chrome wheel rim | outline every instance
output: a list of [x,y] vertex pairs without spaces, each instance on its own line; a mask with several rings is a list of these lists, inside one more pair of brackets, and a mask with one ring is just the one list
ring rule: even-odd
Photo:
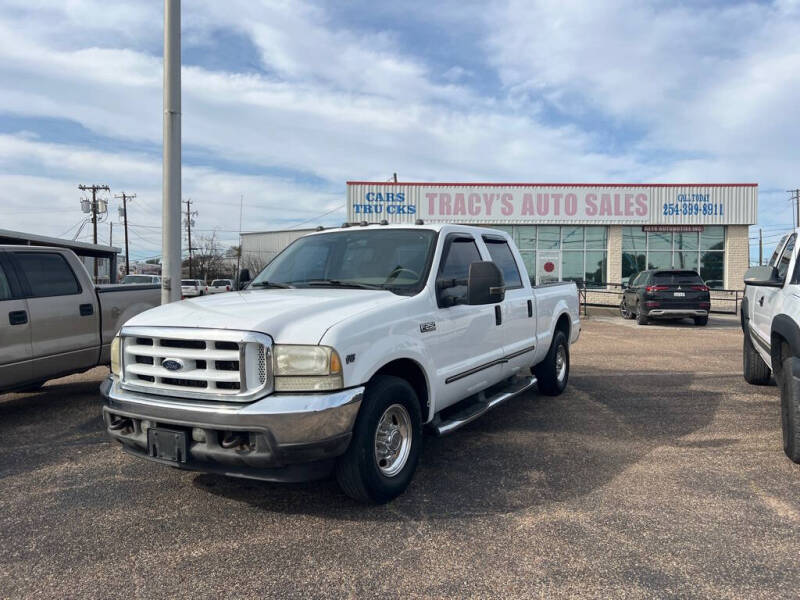
[[566,376],[567,370],[567,361],[566,350],[564,346],[560,345],[557,350],[556,355],[556,370],[557,378],[559,382],[563,382]]
[[396,476],[403,468],[407,462],[410,452],[412,440],[412,429],[410,416],[405,407],[399,404],[393,404],[386,409],[380,419],[375,433],[374,454],[376,463],[381,473],[387,477]]

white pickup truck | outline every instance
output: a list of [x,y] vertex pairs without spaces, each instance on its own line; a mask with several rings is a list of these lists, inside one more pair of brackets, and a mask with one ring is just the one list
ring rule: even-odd
[[32,391],[42,386],[47,380],[109,364],[111,343],[123,323],[138,313],[158,305],[160,301],[160,285],[94,285],[84,265],[72,251],[62,248],[0,245],[0,393],[13,390]]
[[419,460],[423,425],[440,435],[452,432],[502,402],[535,387],[548,396],[562,393],[568,382],[571,344],[580,334],[577,290],[573,283],[556,283],[532,289],[520,254],[508,234],[488,228],[419,224],[415,226],[382,225],[345,227],[311,234],[296,240],[263,269],[244,291],[192,299],[148,311],[126,322],[112,349],[112,375],[101,388],[105,401],[103,412],[109,434],[135,455],[182,468],[277,481],[295,481],[328,476],[334,469],[343,491],[361,502],[387,502],[407,488]]
[[800,463],[800,261],[798,257],[800,228],[782,238],[767,265],[751,268],[745,275],[746,290],[741,309],[741,321],[744,334],[743,347],[743,372],[746,382],[757,385],[767,385],[773,373],[781,389],[781,415],[784,451],[793,462]]

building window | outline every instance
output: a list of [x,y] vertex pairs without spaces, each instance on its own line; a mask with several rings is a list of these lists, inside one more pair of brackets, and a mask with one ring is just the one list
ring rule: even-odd
[[724,288],[724,226],[706,226],[702,232],[643,232],[640,226],[627,226],[623,228],[622,245],[622,282],[626,283],[639,272],[647,269],[674,268],[697,271],[710,288]]
[[529,277],[534,285],[537,280],[537,253],[559,262],[560,280],[585,283],[587,287],[601,287],[605,284],[607,276],[607,253],[608,229],[604,226],[597,226],[505,225],[493,225],[492,228],[504,231],[511,235],[519,249]]

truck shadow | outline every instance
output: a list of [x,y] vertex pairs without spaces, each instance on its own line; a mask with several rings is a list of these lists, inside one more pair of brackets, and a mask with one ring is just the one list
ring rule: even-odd
[[706,376],[664,371],[640,372],[588,371],[584,373],[573,372],[567,392],[556,399],[532,394],[516,398],[448,437],[425,436],[420,466],[408,491],[390,504],[379,507],[365,507],[344,496],[332,480],[299,485],[281,485],[203,474],[194,478],[194,485],[211,493],[255,506],[263,510],[347,520],[446,519],[517,511],[583,496],[604,485],[660,446],[692,447],[692,442],[683,442],[682,438],[711,424],[720,402],[719,375]]

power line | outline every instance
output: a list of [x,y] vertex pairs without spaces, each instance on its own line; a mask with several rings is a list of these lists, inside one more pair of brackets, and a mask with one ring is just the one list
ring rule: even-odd
[[339,206],[319,215],[307,220],[294,225],[289,229],[293,229],[305,224],[319,219],[341,209],[345,208],[345,206]]

